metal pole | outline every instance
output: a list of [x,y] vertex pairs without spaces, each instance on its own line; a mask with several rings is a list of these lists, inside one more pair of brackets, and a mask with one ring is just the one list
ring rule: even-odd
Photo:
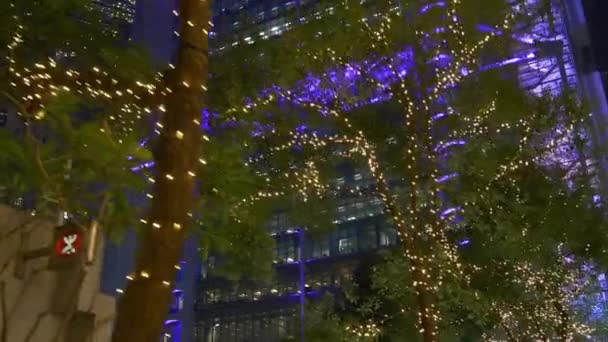
[[298,233],[299,241],[298,254],[299,252],[299,266],[300,278],[299,282],[300,294],[300,316],[301,342],[305,342],[305,287],[305,273],[304,266],[305,268],[304,247],[304,229],[301,228]]

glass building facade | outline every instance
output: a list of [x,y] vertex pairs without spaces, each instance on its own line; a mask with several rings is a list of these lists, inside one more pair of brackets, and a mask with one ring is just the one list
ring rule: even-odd
[[[199,286],[195,308],[197,315],[195,341],[278,341],[282,338],[295,338],[299,335],[303,302],[317,298],[327,291],[336,292],[344,282],[350,281],[353,273],[362,258],[367,258],[381,249],[397,246],[397,232],[385,222],[382,205],[378,197],[343,197],[338,203],[335,220],[337,228],[325,236],[311,237],[298,227],[292,227],[283,213],[277,213],[268,225],[269,231],[276,241],[274,260],[276,275],[272,283],[254,283],[245,281],[232,283],[214,275],[214,264],[219,261],[212,257],[208,260]],[[335,180],[335,184],[345,188],[368,187],[373,183],[370,177],[361,171],[355,171]]]
[[136,0],[95,0],[93,1],[103,13],[108,17],[117,20],[122,21],[129,24],[133,24],[135,17],[135,6]]

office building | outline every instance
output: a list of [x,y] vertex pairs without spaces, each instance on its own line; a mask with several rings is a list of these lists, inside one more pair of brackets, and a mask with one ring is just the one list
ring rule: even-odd
[[103,14],[109,18],[123,22],[128,24],[132,24],[135,19],[135,0],[93,0],[94,3],[99,9]]
[[592,111],[593,129],[590,133],[594,146],[597,150],[597,157],[599,164],[601,195],[605,197],[608,195],[608,162],[603,148],[608,142],[608,138],[606,129],[608,122],[608,52],[603,38],[608,31],[603,23],[608,13],[608,3],[600,0],[566,0],[564,4],[564,10],[568,19],[567,24],[568,31],[577,67],[579,85],[578,89],[580,95],[587,103]]

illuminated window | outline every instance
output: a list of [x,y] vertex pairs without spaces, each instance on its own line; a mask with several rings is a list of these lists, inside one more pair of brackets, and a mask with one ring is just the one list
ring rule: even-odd
[[312,255],[313,259],[314,258],[328,257],[330,254],[329,239],[328,238],[322,238],[318,240],[313,242]]
[[293,238],[288,238],[278,241],[277,240],[276,251],[276,261],[280,263],[287,263],[296,261],[296,247]]
[[287,214],[283,212],[274,215],[269,223],[269,227],[272,233],[280,232],[288,228],[289,226]]
[[388,234],[386,232],[382,231],[379,234],[379,242],[380,246],[389,246],[390,244],[390,238]]
[[346,238],[342,238],[338,240],[339,244],[338,249],[341,254],[345,254],[352,253],[354,250],[354,240],[351,236]]
[[347,254],[355,252],[357,249],[357,228],[353,226],[349,227],[345,227],[340,229],[335,233],[335,237],[337,241],[338,246],[338,253],[343,254]]

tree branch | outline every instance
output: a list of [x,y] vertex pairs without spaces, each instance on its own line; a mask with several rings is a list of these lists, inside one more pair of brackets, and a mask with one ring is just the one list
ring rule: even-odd
[[514,335],[511,329],[507,326],[505,322],[501,320],[499,324],[501,327],[505,332],[507,336],[508,341],[511,342],[516,342],[518,341],[516,337]]

